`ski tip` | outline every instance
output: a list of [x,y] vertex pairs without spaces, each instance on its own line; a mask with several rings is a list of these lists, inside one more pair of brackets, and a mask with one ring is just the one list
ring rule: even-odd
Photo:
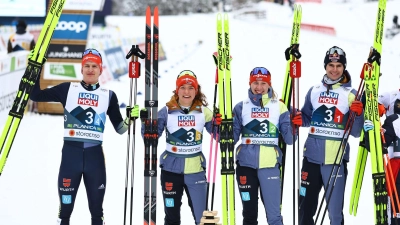
[[146,10],[146,24],[149,28],[151,25],[151,10],[149,5]]
[[157,25],[159,25],[158,12],[158,8],[157,5],[154,9],[154,24],[156,27],[160,27]]

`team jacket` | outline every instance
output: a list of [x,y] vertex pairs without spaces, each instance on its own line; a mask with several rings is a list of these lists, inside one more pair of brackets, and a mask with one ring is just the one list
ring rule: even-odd
[[[89,90],[81,83],[69,83],[71,82],[62,83],[53,87],[41,90],[39,86],[39,81],[37,81],[30,96],[30,99],[37,102],[59,102],[63,105],[64,111],[64,125],[65,131],[64,136],[64,140],[98,144],[102,144],[102,134],[104,130],[105,118],[105,114],[107,114],[117,133],[122,134],[126,131],[128,127],[124,122],[120,111],[117,97],[113,91],[105,89],[99,87],[94,90]],[[99,103],[100,107],[97,107]],[[103,105],[109,105],[106,107]],[[86,121],[85,123],[81,121]]]
[[[305,98],[305,102],[301,110],[302,114],[303,127],[310,127],[308,136],[304,148],[304,157],[307,157],[308,161],[317,164],[333,164],[335,160],[341,141],[340,135],[346,124],[350,112],[349,107],[355,98],[356,90],[351,87],[351,76],[347,73],[343,83],[338,83],[331,86],[328,95],[327,90],[327,86],[322,82],[310,88]],[[355,137],[359,137],[360,136],[364,121],[364,117],[362,113],[360,116],[356,116],[350,134]],[[349,162],[349,154],[350,148],[348,144],[345,149],[344,160]],[[339,155],[337,162],[339,162],[340,154]]]
[[[262,95],[260,94],[254,95],[249,88],[248,93],[248,99],[238,103],[234,108],[233,113],[234,140],[236,144],[241,138],[241,143],[236,150],[236,161],[242,166],[258,169],[275,167],[277,163],[281,163],[282,157],[282,152],[277,143],[277,137],[281,134],[286,144],[293,145],[293,139],[292,128],[290,120],[290,114],[285,105],[281,101],[271,99],[272,93],[271,88],[269,93]],[[261,107],[261,99],[264,107]]]
[[[203,128],[206,128],[207,132],[211,133],[213,113],[206,107],[202,106],[202,102],[194,102],[191,107],[188,114],[185,114],[173,96],[170,101],[162,108],[158,111],[158,132],[159,138],[160,138],[165,129],[166,135],[166,150],[160,155],[160,168],[167,171],[182,174],[191,174],[200,172],[205,170],[206,166],[206,161],[202,151]],[[144,133],[144,126],[142,123],[142,137]]]

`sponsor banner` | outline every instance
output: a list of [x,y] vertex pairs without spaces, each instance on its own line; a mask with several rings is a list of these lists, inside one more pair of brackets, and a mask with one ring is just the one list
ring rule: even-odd
[[46,62],[44,65],[44,70],[43,79],[50,80],[72,80],[70,81],[82,80],[81,68],[82,68],[81,64],[79,63],[60,63]]
[[63,13],[60,17],[59,21],[53,34],[52,39],[53,40],[57,39],[70,40],[87,40],[89,28],[91,23],[91,14],[65,14]]
[[64,131],[64,137],[79,138],[83,138],[95,140],[99,140],[99,141],[103,140],[103,133],[99,132],[86,130],[80,129],[71,129],[65,128]]
[[116,47],[104,50],[105,54],[104,58],[103,56],[103,61],[107,61],[108,63],[108,69],[112,74],[114,78],[114,79],[118,79],[119,77],[128,73],[128,62],[123,51],[121,47]]
[[99,11],[103,10],[104,2],[106,0],[66,0],[65,3],[63,10],[84,10]]
[[82,54],[86,48],[86,45],[64,44],[50,44],[50,45],[47,52],[47,58],[50,59],[50,58],[57,59],[80,59],[82,58]]
[[334,27],[332,27],[317,25],[311,24],[301,23],[301,29],[313,31],[330,35],[335,36],[336,36],[336,31]]

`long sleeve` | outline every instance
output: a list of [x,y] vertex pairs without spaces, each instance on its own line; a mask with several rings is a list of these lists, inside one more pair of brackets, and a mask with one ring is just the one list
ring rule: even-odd
[[280,114],[281,112],[279,119],[279,131],[282,136],[285,143],[291,145],[293,144],[293,135],[292,130],[293,130],[290,119],[290,112],[288,111],[286,106],[281,102],[279,102],[280,106]]
[[384,135],[385,140],[386,144],[386,147],[390,146],[392,143],[396,141],[397,137],[396,133],[394,129],[394,125],[393,122],[398,119],[399,116],[396,114],[392,114],[386,118],[384,123],[381,127],[385,130]]
[[[363,130],[364,118],[364,112],[360,115],[355,117],[350,134],[354,137],[360,137],[361,133],[362,128]],[[349,107],[350,107],[352,103],[355,99],[356,94],[356,90],[354,88],[351,92],[351,93],[349,96]]]
[[242,114],[243,102],[239,102],[234,108],[233,113],[233,128],[234,140],[234,144],[236,144],[238,142],[241,135],[242,129]]
[[59,102],[65,107],[66,102],[70,85],[70,83],[68,82],[62,83],[50,88],[48,88],[41,90],[40,87],[39,83],[39,79],[38,79],[30,95],[30,99],[33,101],[38,102]]
[[122,134],[126,132],[128,128],[128,125],[124,123],[123,117],[122,117],[119,106],[118,99],[116,95],[113,91],[110,90],[110,99],[109,106],[107,110],[107,114],[114,128],[117,133]]
[[311,123],[312,115],[313,111],[313,107],[311,101],[311,94],[312,88],[310,88],[306,95],[305,100],[305,102],[301,110],[302,114],[302,121],[303,127],[309,127]]

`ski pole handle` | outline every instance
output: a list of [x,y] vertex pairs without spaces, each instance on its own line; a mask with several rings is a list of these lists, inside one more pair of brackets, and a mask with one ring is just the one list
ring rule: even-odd
[[293,61],[291,61],[290,64],[290,77],[293,78],[300,78],[301,76],[301,62],[297,60]]
[[140,62],[137,61],[138,56],[132,56],[134,59],[134,61],[129,62],[129,78],[139,78],[140,76],[140,71],[141,65],[140,67]]

